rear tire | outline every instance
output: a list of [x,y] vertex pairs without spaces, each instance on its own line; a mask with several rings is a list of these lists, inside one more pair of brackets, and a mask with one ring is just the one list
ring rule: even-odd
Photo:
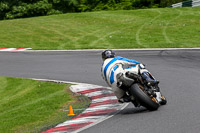
[[158,109],[159,108],[159,104],[158,104],[156,99],[156,102],[154,98],[152,99],[143,91],[142,91],[137,83],[135,84],[133,84],[130,88],[130,93],[135,97],[138,102],[140,102],[140,104],[148,109],[148,110],[153,111]]

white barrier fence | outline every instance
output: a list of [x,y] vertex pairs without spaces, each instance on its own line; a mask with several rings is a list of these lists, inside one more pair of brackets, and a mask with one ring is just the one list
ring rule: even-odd
[[200,6],[200,0],[188,0],[190,1],[186,1],[174,4],[169,7],[174,7],[172,8],[177,7],[196,7]]

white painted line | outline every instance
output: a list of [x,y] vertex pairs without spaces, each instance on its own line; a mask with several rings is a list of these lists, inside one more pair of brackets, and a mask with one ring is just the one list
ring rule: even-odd
[[74,85],[72,84],[77,85],[75,84],[84,85],[89,85],[86,83],[81,83],[68,81],[52,80],[46,79],[44,79],[30,78],[31,79],[39,81],[53,82],[57,83],[70,84]]
[[[169,51],[180,50],[200,50],[200,48],[148,48],[144,49],[111,49],[117,51],[123,51],[121,50],[126,51],[161,51],[165,50]],[[99,51],[103,51],[106,49],[81,49],[79,50],[35,50],[19,51],[6,51],[9,52],[85,52],[83,51],[88,52]]]

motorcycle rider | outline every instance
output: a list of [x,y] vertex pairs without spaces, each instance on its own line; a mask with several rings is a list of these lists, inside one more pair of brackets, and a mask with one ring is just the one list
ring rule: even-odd
[[[132,74],[135,75],[141,75],[142,78],[147,85],[154,85],[159,83],[159,81],[155,80],[151,74],[147,69],[145,69],[144,65],[137,61],[125,58],[119,56],[115,56],[115,52],[112,50],[109,49],[102,52],[102,57],[103,61],[104,61],[101,69],[102,75],[103,78],[112,89],[118,99],[118,101],[122,103],[126,102],[130,102],[131,99],[130,98],[125,92],[122,88],[123,88],[123,85],[119,82],[118,81],[119,77]],[[161,104],[166,104],[166,99],[161,94],[159,89],[156,93],[156,97],[157,101]],[[135,103],[133,104],[136,106],[137,106]]]

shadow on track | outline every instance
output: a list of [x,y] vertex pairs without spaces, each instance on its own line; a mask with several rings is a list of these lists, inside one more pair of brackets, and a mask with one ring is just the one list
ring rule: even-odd
[[126,108],[118,113],[118,114],[123,115],[135,114],[142,113],[146,113],[151,112],[146,109],[147,108],[141,107],[137,108],[131,107],[133,108]]

